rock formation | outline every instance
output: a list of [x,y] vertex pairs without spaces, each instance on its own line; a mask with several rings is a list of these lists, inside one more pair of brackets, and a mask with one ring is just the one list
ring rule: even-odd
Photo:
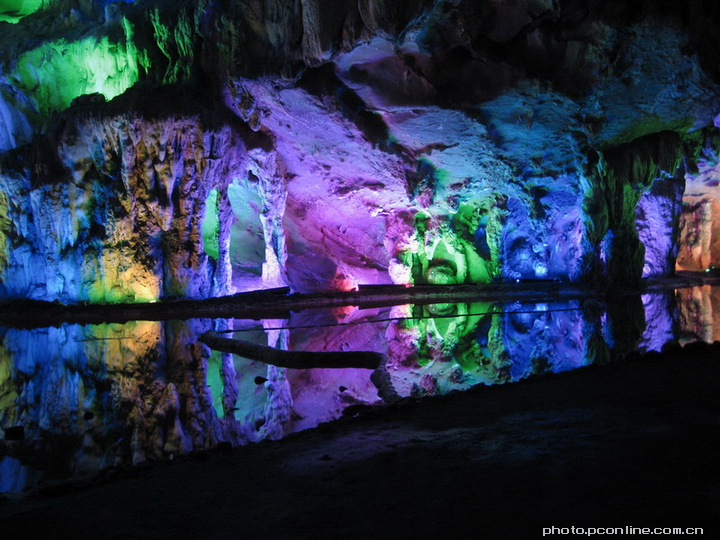
[[666,2],[506,0],[456,1],[321,0],[167,1],[46,0],[2,3],[0,11],[0,297],[71,302],[151,301],[171,297],[210,297],[248,289],[288,285],[295,291],[341,290],[374,283],[481,283],[501,279],[551,279],[633,285],[642,277],[672,274],[676,266],[705,270],[720,258],[713,218],[716,208],[718,85],[718,9],[712,1]]

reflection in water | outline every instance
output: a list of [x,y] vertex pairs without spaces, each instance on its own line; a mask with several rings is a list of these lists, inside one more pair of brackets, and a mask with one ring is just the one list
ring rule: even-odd
[[715,291],[716,287],[706,286],[684,289],[677,291],[679,312],[678,321],[681,328],[680,343],[683,344],[694,341],[702,341],[710,343],[720,340],[720,297]]
[[[153,460],[167,459],[227,442],[237,445],[280,437],[339,417],[349,405],[373,405],[403,397],[435,395],[483,384],[500,384],[547,372],[559,372],[590,364],[605,364],[636,350],[643,352],[659,350],[668,342],[715,341],[720,337],[720,307],[709,286],[669,293],[617,298],[607,305],[596,300],[500,304],[482,303],[397,306],[391,308],[310,310],[295,314],[288,320],[200,320],[65,326],[32,330],[0,329],[0,471],[0,492],[17,492],[40,482]],[[387,363],[374,373],[365,369],[285,369],[210,350],[196,340],[199,335],[210,329],[238,338],[287,350],[320,351],[374,351],[387,355]]]

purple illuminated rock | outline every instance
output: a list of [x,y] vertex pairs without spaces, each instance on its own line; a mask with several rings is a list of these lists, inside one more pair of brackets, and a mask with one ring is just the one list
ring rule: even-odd
[[[707,157],[717,151],[718,73],[707,55],[720,46],[711,25],[718,14],[700,0],[681,6],[658,0],[632,8],[622,2],[469,1],[421,0],[401,4],[377,0],[341,4],[312,0],[298,2],[166,4],[150,9],[132,2],[52,3],[12,24],[0,22],[0,296],[91,302],[148,301],[171,297],[210,297],[242,290],[290,285],[296,291],[352,289],[359,284],[483,283],[498,279],[552,279],[635,285],[641,277],[672,274],[678,252],[682,268],[705,269],[718,261],[712,189],[717,167]],[[685,213],[680,212],[685,172],[709,189],[685,197]]]

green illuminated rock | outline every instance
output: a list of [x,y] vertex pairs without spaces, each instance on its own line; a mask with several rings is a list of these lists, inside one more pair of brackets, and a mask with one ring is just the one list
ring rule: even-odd
[[107,37],[87,37],[74,42],[63,39],[46,43],[39,47],[24,53],[18,58],[16,68],[12,76],[18,87],[27,93],[36,102],[38,112],[43,115],[64,110],[78,97],[90,94],[102,94],[105,99],[109,100],[122,93],[137,82],[142,65],[142,61],[133,42],[133,32],[131,23],[124,19],[121,24],[125,39],[116,42]]
[[16,24],[24,17],[46,7],[51,4],[52,0],[0,0],[0,23],[5,22]]

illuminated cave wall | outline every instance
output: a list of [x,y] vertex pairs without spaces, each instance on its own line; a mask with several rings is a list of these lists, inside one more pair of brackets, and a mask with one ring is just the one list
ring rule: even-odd
[[12,24],[16,23],[26,16],[36,12],[48,6],[52,0],[2,0],[0,3],[0,22],[6,22]]
[[98,2],[59,0],[32,7],[28,2],[0,3],[0,293],[3,297],[92,302],[147,301],[170,297],[209,297],[249,289],[288,285],[296,291],[347,289],[370,283],[483,283],[498,279],[549,279],[634,284],[642,277],[670,274],[678,268],[707,268],[705,245],[714,246],[713,202],[694,200],[685,187],[717,165],[706,157],[717,151],[715,118],[720,111],[717,23],[720,16],[714,2],[654,0],[631,6],[619,1],[388,1],[227,2]]
[[720,266],[720,162],[718,158],[717,139],[713,137],[702,141],[698,153],[697,168],[687,173],[687,183],[683,198],[682,212],[680,222],[680,247],[677,259],[677,268],[681,270],[706,271]]

